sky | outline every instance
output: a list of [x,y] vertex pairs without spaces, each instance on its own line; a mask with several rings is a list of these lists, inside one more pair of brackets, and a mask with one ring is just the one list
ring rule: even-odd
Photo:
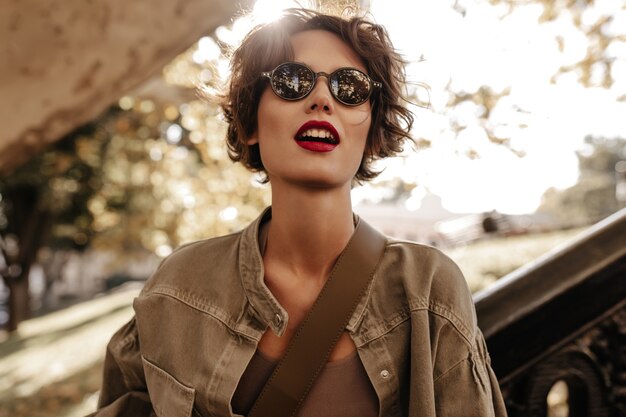
[[[407,77],[412,84],[424,83],[430,90],[418,89],[419,96],[430,101],[429,108],[413,107],[417,117],[412,136],[429,138],[432,146],[423,150],[406,152],[403,157],[386,161],[379,181],[399,177],[418,186],[405,203],[409,210],[419,210],[421,197],[427,192],[438,194],[445,208],[454,212],[481,212],[495,210],[505,213],[520,214],[533,212],[541,202],[541,196],[550,187],[564,189],[575,184],[578,177],[578,162],[575,151],[582,148],[584,136],[593,135],[614,137],[626,133],[626,102],[617,98],[626,96],[626,6],[619,0],[597,0],[582,13],[583,26],[593,25],[605,16],[613,16],[613,22],[602,27],[607,33],[623,36],[625,40],[610,44],[606,53],[614,62],[611,75],[615,81],[611,88],[583,87],[574,71],[558,75],[559,68],[573,65],[584,59],[592,41],[574,23],[574,15],[565,9],[556,20],[540,23],[543,6],[535,3],[520,5],[512,10],[476,0],[454,1],[430,0],[370,0],[370,17],[387,28],[394,45],[408,62]],[[450,90],[472,94],[484,85],[496,93],[509,93],[500,99],[488,118],[483,117],[485,108],[470,102],[452,108],[447,105],[451,99]],[[294,6],[292,1],[258,0],[255,6],[256,21],[272,20],[285,8]],[[252,22],[243,20],[235,23],[233,30],[217,32],[220,39],[233,41],[248,30]],[[354,192],[356,203],[365,198],[376,200],[385,193],[373,185]],[[510,139],[511,149],[490,142],[485,128]],[[592,79],[602,80],[605,69],[597,65],[592,72]],[[476,151],[479,157],[470,159],[467,155],[468,150]],[[453,129],[452,125],[461,126],[461,131]]]

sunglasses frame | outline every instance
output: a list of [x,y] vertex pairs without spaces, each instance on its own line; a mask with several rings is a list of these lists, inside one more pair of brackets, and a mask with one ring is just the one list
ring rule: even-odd
[[[330,73],[322,72],[324,71],[317,72],[313,71],[310,67],[303,63],[291,61],[288,61],[280,64],[271,71],[267,72],[262,72],[261,76],[268,79],[273,92],[279,97],[287,101],[295,101],[300,100],[308,96],[314,88],[320,76],[325,76],[329,90],[334,99],[340,103],[347,106],[358,106],[370,99],[375,88],[382,88],[382,83],[371,79],[368,74],[357,68],[351,67],[342,67],[337,69]],[[284,97],[277,92],[275,88],[272,79],[276,70],[286,65],[294,65],[305,68],[307,70],[313,75],[313,81],[310,89],[305,94],[300,97],[292,98],[288,98]],[[338,98],[333,91],[330,84],[330,80],[338,71],[347,70],[356,71],[364,75],[370,86],[369,92],[366,98],[362,101],[358,103],[347,103]]]

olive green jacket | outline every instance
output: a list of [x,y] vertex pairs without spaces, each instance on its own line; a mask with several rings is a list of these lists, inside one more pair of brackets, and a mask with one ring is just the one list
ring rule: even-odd
[[[269,329],[279,335],[284,333],[289,317],[264,283],[262,258],[258,242],[259,225],[271,212],[267,211],[242,232],[185,245],[164,260],[134,303],[135,317],[114,335],[108,346],[105,363],[104,380],[96,416],[220,417],[233,416],[230,404],[233,393],[264,332]],[[380,417],[441,417],[506,416],[498,384],[491,368],[483,337],[477,326],[472,298],[461,272],[450,259],[434,248],[414,243],[388,239],[383,257],[376,270],[373,281],[351,318],[347,328],[379,399]]]

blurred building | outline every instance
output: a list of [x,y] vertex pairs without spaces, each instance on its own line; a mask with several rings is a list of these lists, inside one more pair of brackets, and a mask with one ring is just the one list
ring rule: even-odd
[[474,241],[490,236],[505,236],[552,231],[559,228],[559,224],[548,214],[536,213],[521,215],[509,215],[495,211],[480,213],[458,213],[452,212],[443,207],[441,197],[428,192],[423,198],[420,207],[416,210],[409,210],[401,200],[376,204],[368,203],[355,206],[355,212],[387,235],[401,239],[409,240],[436,246],[454,246]]
[[409,210],[401,200],[376,204],[368,203],[357,205],[354,209],[357,214],[387,235],[394,237],[437,246],[445,242],[445,238],[438,229],[437,225],[441,222],[460,218],[467,215],[466,213],[455,213],[448,210],[443,207],[441,198],[437,195],[428,192],[422,199],[420,207],[416,210]]

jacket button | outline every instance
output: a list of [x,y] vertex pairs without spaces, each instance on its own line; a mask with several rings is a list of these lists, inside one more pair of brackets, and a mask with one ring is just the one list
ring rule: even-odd
[[279,313],[275,314],[274,321],[276,326],[280,326],[282,322],[282,317]]
[[388,370],[382,370],[380,373],[381,377],[385,379],[387,379],[388,378],[390,374]]

